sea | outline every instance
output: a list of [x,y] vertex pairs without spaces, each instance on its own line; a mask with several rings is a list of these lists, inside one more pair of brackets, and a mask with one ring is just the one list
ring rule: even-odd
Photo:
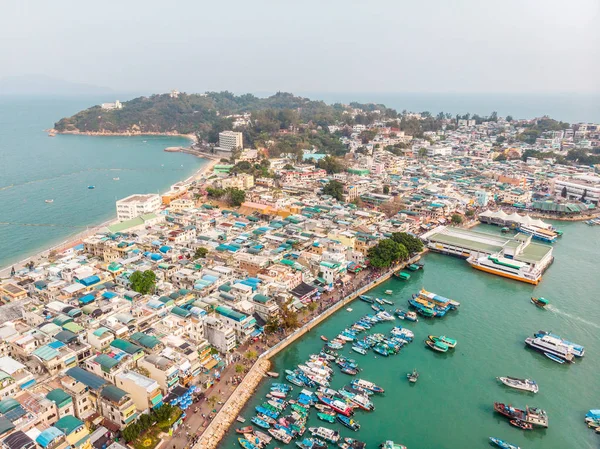
[[[597,299],[598,286],[597,267],[600,250],[600,229],[580,223],[555,223],[565,234],[554,245],[555,260],[537,287],[474,270],[464,260],[430,252],[423,258],[424,270],[412,273],[408,282],[393,278],[370,292],[372,296],[389,298],[398,307],[407,309],[407,299],[422,288],[461,302],[460,309],[438,319],[421,319],[416,323],[401,321],[377,325],[367,332],[387,333],[396,324],[414,331],[415,341],[404,347],[399,354],[385,358],[370,352],[364,356],[351,351],[349,345],[339,353],[357,360],[362,370],[357,377],[369,380],[384,388],[385,394],[371,396],[376,408],[374,412],[356,411],[355,418],[362,427],[356,433],[338,424],[330,424],[317,420],[315,410],[311,411],[308,426],[325,426],[339,431],[342,437],[352,437],[367,443],[367,448],[374,449],[387,439],[405,445],[410,449],[473,449],[490,447],[488,437],[497,437],[525,449],[585,449],[598,447],[598,436],[583,423],[586,411],[600,407],[597,384],[600,371],[600,310]],[[364,315],[373,313],[368,304],[356,299],[349,306],[352,312],[344,308],[273,358],[273,370],[282,373],[279,381],[284,382],[284,370],[293,369],[322,348],[321,334],[333,338]],[[571,365],[560,365],[525,347],[524,339],[539,330],[547,330],[586,347],[586,355]],[[550,428],[523,431],[511,426],[507,420],[493,411],[495,401],[511,404],[519,409],[529,405],[547,410]],[[235,423],[221,445],[221,449],[239,447],[234,429],[249,424],[256,405],[263,403],[273,379],[264,381],[240,415],[248,421],[244,424]],[[499,375],[533,379],[539,384],[539,393],[533,394],[507,388],[495,380]],[[428,335],[444,335],[458,340],[456,348],[444,354],[434,353],[423,344]],[[349,383],[353,377],[343,374],[335,366],[332,387],[338,389]],[[532,296],[543,296],[551,302],[547,310],[540,310],[529,301]],[[417,384],[410,384],[405,376],[415,368],[420,374]],[[481,224],[478,230],[499,234],[499,228]],[[296,446],[272,442],[269,447],[291,448]],[[384,293],[388,289],[394,292],[389,296]]]
[[163,152],[167,146],[189,146],[190,140],[181,137],[143,136],[128,137],[59,135],[50,138],[45,130],[51,128],[61,118],[108,100],[101,97],[48,97],[0,96],[0,269],[63,241],[91,226],[100,224],[116,216],[115,201],[134,193],[158,193],[166,191],[171,185],[188,177],[203,166],[207,161],[188,154]]

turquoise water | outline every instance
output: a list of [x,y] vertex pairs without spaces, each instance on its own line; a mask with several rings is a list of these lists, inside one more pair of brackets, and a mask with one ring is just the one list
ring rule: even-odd
[[[357,411],[355,416],[363,427],[355,433],[338,424],[330,425],[318,421],[313,410],[309,425],[335,427],[344,437],[351,436],[366,442],[368,448],[376,448],[383,440],[390,439],[414,449],[487,448],[489,436],[499,437],[527,449],[595,448],[599,439],[582,421],[589,408],[600,408],[600,397],[597,393],[600,343],[600,308],[597,302],[597,259],[600,249],[599,230],[580,223],[558,224],[566,233],[555,245],[556,260],[537,287],[473,270],[462,260],[438,254],[429,254],[424,257],[425,270],[415,273],[407,283],[392,278],[371,293],[383,297],[385,289],[391,289],[396,305],[406,308],[406,299],[422,287],[461,302],[460,310],[440,319],[421,320],[417,323],[395,321],[415,331],[415,341],[403,349],[400,354],[386,358],[376,357],[372,352],[362,357],[348,348],[341,351],[358,361],[364,370],[359,376],[372,381],[386,389],[384,396],[373,396],[376,410],[372,412]],[[372,312],[368,304],[355,300],[351,305],[352,312],[342,310],[274,358],[274,369],[280,372],[304,361],[321,347],[320,334],[333,337],[361,316]],[[570,366],[559,365],[524,347],[523,339],[538,329],[551,330],[586,347],[586,356]],[[509,425],[508,421],[493,412],[493,401],[508,402],[518,407],[537,406],[549,412],[549,429],[524,432]],[[495,376],[531,377],[540,384],[540,392],[536,395],[511,390],[497,383]],[[445,354],[433,353],[422,344],[429,334],[449,336],[458,340],[457,349]],[[240,414],[248,419],[253,415],[253,407],[261,402],[271,382],[262,383],[255,398]],[[551,302],[550,310],[539,310],[528,299],[534,295],[547,297]],[[340,388],[352,378],[336,369],[331,387]],[[421,375],[416,385],[410,385],[404,376],[416,367]],[[232,431],[223,442],[221,448],[239,446]],[[384,332],[393,327],[394,323],[376,325],[370,332]],[[485,231],[498,232],[497,227],[481,226]],[[272,442],[270,447],[283,446]]]
[[[52,127],[58,119],[105,100],[91,97],[61,98],[0,97],[0,268],[20,260],[44,248],[60,242],[91,225],[99,224],[115,216],[115,201],[133,193],[162,192],[175,182],[185,179],[201,167],[206,161],[187,154],[163,152],[167,146],[189,146],[189,139],[177,137],[142,136],[138,137],[103,137],[60,135],[50,138],[44,130]],[[38,227],[21,225],[40,223],[58,225]],[[96,185],[95,190],[88,190],[87,185]],[[52,204],[45,203],[45,199],[54,199]],[[116,176],[121,180],[112,181]]]

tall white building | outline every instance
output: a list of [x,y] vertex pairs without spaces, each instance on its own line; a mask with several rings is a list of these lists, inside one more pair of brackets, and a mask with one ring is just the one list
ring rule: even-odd
[[241,149],[243,148],[242,132],[226,131],[223,132],[219,133],[219,147],[223,150],[227,151],[231,151],[236,148]]
[[159,195],[155,194],[135,194],[116,201],[117,216],[120,221],[130,220],[142,215],[154,212],[160,208],[161,204],[161,199]]
[[123,108],[123,104],[118,100],[117,100],[113,103],[103,103],[101,104],[101,108],[105,110],[110,110],[121,109]]
[[451,156],[452,154],[452,147],[448,146],[434,145],[427,147],[427,156],[429,157],[440,156]]

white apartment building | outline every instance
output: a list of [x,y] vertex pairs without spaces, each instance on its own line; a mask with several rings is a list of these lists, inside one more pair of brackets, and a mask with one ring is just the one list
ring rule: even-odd
[[587,201],[598,204],[600,200],[600,177],[593,175],[586,175],[584,174],[571,177],[562,177],[555,180],[554,185],[554,196],[561,197],[566,188],[566,198],[573,200],[581,200],[583,197],[585,201]]
[[123,104],[118,100],[117,100],[113,103],[103,103],[101,104],[101,108],[104,110],[110,110],[121,109],[123,108]]
[[440,156],[451,156],[452,154],[452,147],[448,146],[434,145],[427,147],[427,156],[429,157]]
[[155,194],[133,194],[116,202],[117,216],[120,221],[130,220],[142,215],[154,212],[160,208],[161,204],[161,199],[159,195]]
[[243,147],[243,138],[241,132],[227,131],[219,133],[219,146],[221,150],[230,151],[234,150],[235,148],[242,149]]

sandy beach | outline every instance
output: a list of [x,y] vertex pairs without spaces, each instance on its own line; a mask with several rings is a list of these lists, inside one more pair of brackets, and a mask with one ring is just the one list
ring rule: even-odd
[[[19,270],[32,260],[35,265],[47,259],[49,254],[53,251],[59,253],[75,246],[83,242],[83,240],[101,231],[107,227],[118,222],[116,217],[97,225],[91,226],[84,231],[75,234],[62,242],[47,248],[31,256],[17,262],[4,267],[0,267],[0,279],[6,278],[10,277],[10,273],[12,268]],[[199,180],[206,176],[218,162],[218,160],[205,158],[199,155],[199,156],[208,162],[204,165],[191,176],[184,180],[180,181],[184,184]],[[192,140],[195,140],[195,135],[193,139],[189,134],[183,137],[188,137]]]

